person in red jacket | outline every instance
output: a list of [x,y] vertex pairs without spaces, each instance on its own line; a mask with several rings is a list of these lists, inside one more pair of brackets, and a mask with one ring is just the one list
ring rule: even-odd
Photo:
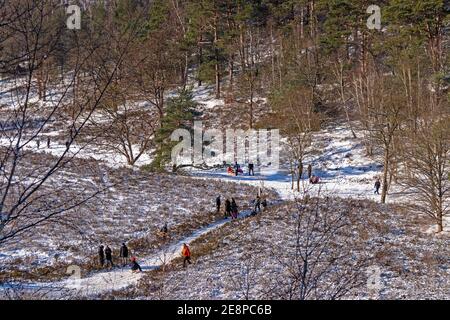
[[186,266],[186,262],[189,262],[187,263],[191,264],[191,259],[190,261],[191,254],[190,250],[187,244],[185,242],[183,245],[182,252],[181,252],[184,259],[183,260],[183,265],[184,269]]

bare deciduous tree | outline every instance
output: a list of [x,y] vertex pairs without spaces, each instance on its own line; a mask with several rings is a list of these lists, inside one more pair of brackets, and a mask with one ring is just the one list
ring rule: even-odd
[[364,270],[369,265],[370,259],[363,247],[365,243],[358,243],[352,232],[353,222],[352,213],[345,210],[330,207],[327,199],[305,197],[304,201],[296,200],[292,211],[286,213],[295,216],[296,224],[294,238],[296,242],[287,247],[274,249],[273,255],[281,267],[281,272],[272,291],[272,295],[277,296],[282,299],[297,299],[301,300],[314,299],[338,299],[343,297],[352,290],[365,284],[366,280]]
[[447,116],[440,120],[433,120],[431,123],[425,120],[415,132],[406,137],[402,154],[404,160],[404,164],[400,180],[400,184],[407,187],[407,189],[413,192],[414,197],[408,206],[416,212],[429,216],[436,223],[438,233],[444,230],[444,217],[450,214],[450,118]]
[[[128,44],[135,35],[138,18],[132,23],[130,28],[118,38],[116,44],[105,40],[102,34],[86,28],[78,32],[67,30],[63,20],[55,23],[54,12],[65,12],[65,8],[58,2],[49,0],[37,2],[28,0],[7,3],[8,10],[21,14],[6,26],[11,33],[8,38],[9,60],[25,67],[23,74],[14,74],[12,79],[7,83],[11,101],[0,123],[0,211],[1,215],[0,230],[0,244],[24,233],[43,223],[50,223],[59,215],[87,202],[99,193],[100,189],[93,192],[78,192],[69,199],[63,199],[60,193],[69,191],[48,187],[52,180],[76,155],[83,146],[74,147],[74,143],[102,101],[111,83],[129,48]],[[56,44],[63,33],[70,38],[73,46],[67,54],[75,55],[74,62],[62,84],[53,88],[52,99],[46,103],[36,101],[37,79],[44,55],[49,59],[56,54]],[[48,129],[56,120],[63,124],[62,132],[66,137],[65,149],[48,163],[36,163],[33,159],[33,150]],[[82,93],[75,102],[73,117],[67,118],[65,111],[73,83],[78,78],[78,88]],[[111,61],[105,53],[112,44],[117,47],[118,59]]]

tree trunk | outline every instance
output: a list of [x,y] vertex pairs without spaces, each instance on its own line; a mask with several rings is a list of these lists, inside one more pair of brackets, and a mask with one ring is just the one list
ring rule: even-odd
[[443,231],[443,223],[442,214],[438,214],[437,229],[437,233],[439,233]]
[[294,190],[295,173],[295,171],[291,160],[290,162],[290,166],[291,178],[291,190]]
[[219,99],[220,99],[221,95],[220,78],[220,75],[219,64],[216,60],[215,69],[215,80],[216,86],[215,84],[216,98]]
[[270,27],[270,39],[271,57],[271,69],[272,81],[272,85],[275,85],[275,52],[274,45],[273,26],[273,22],[271,22]]
[[383,174],[382,190],[381,199],[381,203],[385,204],[388,190],[388,179],[389,167],[390,161],[389,163],[390,155],[389,147],[385,150]]
[[[203,50],[201,42],[202,42],[202,35],[200,35],[198,49],[198,70],[200,70],[201,66],[203,63]],[[202,85],[202,81],[200,76],[198,76],[198,86],[200,87]]]
[[303,173],[303,164],[301,160],[299,160],[298,163],[299,163],[298,166],[297,185],[297,191],[300,192],[300,184]]
[[221,90],[220,83],[221,77],[220,79],[219,51],[217,47],[218,38],[217,25],[217,15],[215,19],[214,34],[214,42],[215,62],[215,84],[216,98],[220,100],[221,94]]
[[233,55],[230,59],[229,64],[229,86],[228,91],[229,91],[228,95],[229,95],[230,102],[234,100],[233,98],[234,82],[234,75],[233,71],[234,67],[234,59]]
[[253,80],[251,80],[250,87],[250,113],[249,128],[252,129],[253,129],[253,94],[254,96]]
[[189,60],[189,56],[187,52],[185,54],[184,61],[184,65],[182,77],[183,85],[183,90],[185,90],[187,85],[188,78]]

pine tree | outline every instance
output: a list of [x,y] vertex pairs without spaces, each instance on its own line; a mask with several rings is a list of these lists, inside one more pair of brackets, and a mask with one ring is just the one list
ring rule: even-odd
[[[167,101],[166,111],[162,119],[161,127],[160,127],[155,136],[155,142],[158,146],[158,147],[155,153],[155,158],[152,164],[152,169],[159,171],[164,171],[171,160],[171,151],[174,146],[180,142],[176,141],[171,141],[170,138],[171,134],[177,129],[186,129],[190,130],[192,127],[191,125],[194,118],[194,110],[197,104],[194,100],[192,91],[187,89],[185,90],[181,90],[175,97],[171,98]],[[177,171],[175,166],[173,171]]]

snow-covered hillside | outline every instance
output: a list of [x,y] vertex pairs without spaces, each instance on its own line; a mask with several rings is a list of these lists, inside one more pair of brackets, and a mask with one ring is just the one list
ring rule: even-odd
[[[315,175],[320,176],[320,183],[312,186],[303,175],[300,192],[292,190],[289,170],[283,149],[280,168],[255,167],[255,176],[249,176],[244,163],[244,174],[236,176],[227,174],[225,167],[204,170],[189,168],[183,171],[185,176],[151,173],[136,168],[151,161],[146,153],[133,168],[128,167],[124,157],[98,146],[76,143],[71,147],[70,154],[75,159],[48,182],[44,188],[58,186],[60,199],[73,197],[77,192],[105,190],[85,205],[67,213],[56,224],[39,226],[25,241],[7,243],[0,256],[3,295],[18,292],[31,296],[38,294],[45,298],[112,297],[197,299],[286,298],[286,282],[277,290],[278,280],[285,272],[274,254],[285,250],[290,256],[295,237],[294,200],[320,197],[326,204],[323,210],[348,213],[351,225],[347,232],[354,234],[347,253],[371,259],[370,263],[353,270],[358,276],[358,287],[345,294],[345,298],[373,298],[373,292],[367,291],[367,267],[380,266],[383,288],[374,298],[448,298],[449,246],[448,231],[437,236],[427,231],[433,227],[429,220],[411,215],[398,205],[411,200],[399,186],[393,185],[388,198],[388,205],[378,205],[379,196],[374,194],[374,181],[381,173],[380,159],[368,157],[359,138],[353,138],[349,128],[341,124],[330,124],[315,134],[304,165],[311,164]],[[144,273],[132,274],[127,268],[119,267],[110,270],[99,270],[95,260],[98,244],[108,244],[114,247],[116,259],[118,245],[126,241],[143,268]],[[65,133],[55,123],[50,131],[45,132],[40,147],[34,142],[25,147],[30,166],[38,166],[52,161],[65,151]],[[195,92],[206,126],[224,126],[208,116],[219,109],[227,109],[221,100],[213,99],[209,88],[198,88]],[[214,199],[219,194],[224,198],[235,197],[241,208],[241,220],[232,221],[214,213]],[[246,218],[252,209],[252,201],[260,188],[270,207],[260,216]],[[185,270],[179,268],[180,247],[184,243],[192,243],[194,265]],[[169,225],[171,237],[166,240],[158,236],[157,231],[166,221]],[[81,266],[81,280],[66,274],[68,265]],[[323,280],[323,287],[336,282],[337,273]],[[252,288],[244,292],[242,287],[251,273]],[[180,291],[178,283],[187,276],[190,284]],[[45,137],[51,137],[51,146],[45,146]],[[333,239],[333,246],[338,247],[339,237]]]

